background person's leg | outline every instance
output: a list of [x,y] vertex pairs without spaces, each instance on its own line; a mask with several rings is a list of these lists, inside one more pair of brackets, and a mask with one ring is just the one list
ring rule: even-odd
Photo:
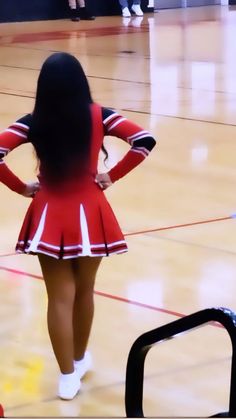
[[123,17],[130,17],[131,15],[131,14],[128,7],[128,0],[119,0],[120,6],[121,6],[122,14]]
[[80,20],[78,7],[77,6],[77,0],[69,0],[69,5],[71,12],[71,20],[74,21],[78,21]]
[[78,0],[79,8],[79,15],[81,20],[93,20],[96,18],[92,14],[87,8],[85,2],[85,0]]

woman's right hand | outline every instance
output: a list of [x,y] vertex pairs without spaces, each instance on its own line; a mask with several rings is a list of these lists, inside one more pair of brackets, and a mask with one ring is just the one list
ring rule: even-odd
[[37,182],[28,182],[26,185],[25,189],[22,194],[25,197],[33,198],[35,195],[40,189],[40,183],[36,181]]
[[97,174],[95,178],[95,182],[99,185],[101,189],[105,190],[106,189],[113,184],[108,173],[99,173],[101,174]]

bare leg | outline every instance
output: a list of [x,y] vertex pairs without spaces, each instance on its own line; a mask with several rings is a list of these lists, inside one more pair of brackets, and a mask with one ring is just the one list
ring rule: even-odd
[[94,308],[94,285],[97,271],[102,259],[101,257],[82,257],[72,260],[76,282],[76,296],[74,304],[73,322],[74,334],[74,359],[79,360],[83,358],[87,345],[93,320]]
[[62,374],[69,374],[74,371],[73,360],[74,355],[73,340],[73,308],[76,292],[76,288],[72,264],[72,260],[57,260],[48,256],[39,254],[38,256],[46,286],[48,297],[48,329],[53,349]]

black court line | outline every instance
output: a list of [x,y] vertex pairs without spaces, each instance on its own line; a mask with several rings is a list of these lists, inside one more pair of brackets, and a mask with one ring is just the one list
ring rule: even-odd
[[211,124],[227,126],[236,126],[236,124],[231,123],[227,123],[219,121],[207,120],[195,118],[178,116],[174,115],[170,115],[158,113],[150,113],[146,111],[135,110],[126,108],[121,108],[121,111],[136,113],[153,116],[156,116],[170,118],[185,120],[196,122],[206,123]]
[[[139,84],[152,87],[152,83],[148,81],[139,81],[116,78],[101,76],[87,75],[88,78],[94,79],[105,80],[121,82],[135,84]],[[187,86],[176,86],[175,89],[179,89],[195,91],[202,92],[215,93],[227,95],[232,95],[236,96],[236,92],[228,92],[223,90],[219,90],[199,89]],[[0,67],[17,69],[34,71],[39,72],[41,68],[36,68],[26,67],[14,65],[0,64]],[[107,55],[98,55],[90,54],[89,57],[103,57]],[[119,55],[115,55],[116,58],[127,58],[122,56]],[[89,55],[85,54],[81,54],[87,57]],[[110,56],[111,59],[114,56]]]
[[[170,237],[166,237],[163,235],[152,233],[148,233],[148,236],[154,239],[157,239],[163,241],[167,241],[175,243],[182,245],[185,245],[190,246],[215,252],[225,253],[226,254],[235,256],[236,255],[236,251],[232,251],[227,249],[220,248],[209,246],[211,245],[206,245],[189,241]],[[13,256],[17,255],[17,253],[8,253],[10,254],[1,255],[0,253],[0,257],[4,257]]]
[[35,48],[37,47],[32,48],[19,45],[20,44],[4,43],[0,44],[0,48],[2,47],[15,48],[36,51],[51,52],[51,53],[56,52],[61,52],[61,50],[56,50],[41,48]]
[[17,69],[26,70],[38,71],[41,69],[37,69],[29,67],[25,67],[13,65],[1,64],[0,63],[0,67],[7,68]]
[[[107,80],[111,81],[128,83],[135,84],[139,84],[149,86],[151,86],[151,83],[149,82],[140,81],[128,80],[123,79],[115,78],[100,76],[87,75],[87,78],[103,80]],[[38,72],[41,70],[41,67],[36,69],[35,68],[25,67],[19,66],[5,65],[0,64],[0,67],[7,68],[8,68],[33,71]]]
[[[170,115],[158,113],[152,113],[145,111],[137,110],[126,108],[120,108],[121,111],[135,113],[135,114],[139,114],[151,116],[155,116],[167,118],[171,118],[189,121],[204,123],[211,124],[226,126],[231,126],[235,127],[236,125],[236,124],[231,123],[227,123],[219,121],[213,121],[195,118],[187,117],[183,117],[174,115]],[[0,90],[0,94],[8,96],[21,97],[30,98],[34,100],[35,96],[23,95],[24,94],[9,93],[1,91]],[[89,78],[92,76],[86,76]],[[109,107],[113,108],[113,105]]]
[[[121,82],[135,84],[139,84],[148,86],[152,86],[152,83],[148,81],[138,81],[116,78],[107,77],[101,76],[87,75],[88,78],[95,79],[107,80]],[[195,91],[202,92],[215,93],[227,95],[232,95],[236,96],[236,92],[229,92],[222,90],[218,90],[200,89],[194,88],[190,86],[183,86],[179,85],[181,86],[176,86],[175,89],[179,89]],[[17,69],[34,71],[39,72],[41,68],[36,68],[19,66],[15,65],[0,64],[0,67]],[[116,57],[114,58],[128,58],[126,57],[128,56],[121,52],[116,55],[116,53],[113,57],[111,54],[110,58]],[[108,57],[104,54],[90,54],[89,57]],[[79,54],[80,56],[82,55],[87,57],[89,55],[85,54]],[[137,57],[140,59],[140,56]],[[1,49],[1,44],[0,47]],[[121,54],[123,55],[118,55]]]
[[21,97],[33,99],[35,98],[35,96],[31,96],[22,94],[10,93],[0,91],[0,95],[11,96],[17,97]]

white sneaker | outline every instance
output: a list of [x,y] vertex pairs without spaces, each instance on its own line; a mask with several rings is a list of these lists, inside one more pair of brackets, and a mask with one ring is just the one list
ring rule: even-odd
[[73,373],[69,374],[61,374],[59,379],[58,394],[59,397],[64,400],[71,400],[76,396],[79,391],[81,387],[81,384],[79,375],[76,370]]
[[143,16],[143,10],[142,12],[141,8],[139,4],[133,4],[131,8],[132,10],[136,15],[137,16]]
[[82,379],[89,370],[91,370],[92,366],[92,358],[90,352],[86,351],[83,359],[78,361],[74,361],[74,367],[79,379]]
[[129,7],[126,7],[122,9],[122,16],[125,17],[131,17],[131,14],[128,8]]

